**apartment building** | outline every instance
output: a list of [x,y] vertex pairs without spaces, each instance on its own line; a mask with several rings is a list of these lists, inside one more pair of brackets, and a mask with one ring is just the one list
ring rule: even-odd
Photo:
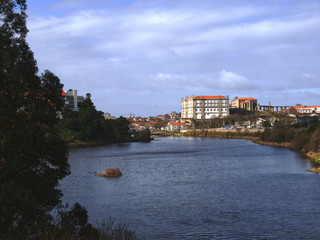
[[234,108],[240,108],[249,111],[256,111],[257,109],[257,99],[253,98],[246,97],[242,98],[235,97],[234,101],[233,99],[232,102],[231,107]]
[[82,96],[78,96],[77,94],[77,90],[69,89],[67,92],[63,91],[62,94],[64,96],[65,100],[65,107],[66,107],[74,111],[79,111],[78,103],[83,101],[84,99],[84,97]]
[[194,96],[181,99],[181,117],[182,121],[186,121],[188,119],[200,120],[203,119],[210,119],[218,117],[224,117],[229,116],[229,96]]

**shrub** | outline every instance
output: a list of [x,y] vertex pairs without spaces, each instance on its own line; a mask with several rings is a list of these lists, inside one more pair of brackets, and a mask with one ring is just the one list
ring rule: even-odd
[[106,167],[105,172],[101,173],[97,173],[97,176],[106,177],[118,177],[122,175],[122,173],[119,168],[107,168]]
[[134,140],[137,141],[146,142],[150,142],[151,138],[150,139],[151,134],[150,130],[148,128],[146,129],[145,129],[141,131],[137,131],[134,135]]
[[316,129],[310,136],[308,140],[305,145],[305,151],[309,151],[318,152],[320,149],[320,129]]
[[102,240],[135,240],[137,239],[134,231],[133,231],[129,229],[127,224],[123,223],[120,223],[116,224],[114,219],[110,217],[109,218],[108,220],[103,220],[101,224],[100,222],[97,227],[99,232],[100,238]]

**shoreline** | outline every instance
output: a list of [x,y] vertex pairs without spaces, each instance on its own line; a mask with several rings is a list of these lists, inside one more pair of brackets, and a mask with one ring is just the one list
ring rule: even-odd
[[[298,151],[294,150],[291,144],[287,142],[283,143],[271,142],[262,141],[259,137],[264,130],[249,130],[245,129],[239,130],[233,130],[211,129],[206,129],[204,130],[182,130],[178,132],[177,131],[158,133],[154,136],[169,137],[167,136],[186,137],[190,136],[193,137],[212,137],[228,139],[242,139],[249,140],[257,144],[285,148],[290,150],[302,154],[303,158],[311,162],[315,165],[312,169],[305,170],[311,172],[320,173],[320,152],[308,152]],[[136,141],[130,141],[118,143],[116,142],[106,142],[96,141],[82,142],[71,142],[67,143],[68,149],[73,149],[91,147],[96,147],[109,145],[113,144],[117,144],[134,142]]]
[[320,173],[320,152],[309,152],[297,151],[293,149],[292,144],[288,142],[282,143],[272,142],[268,142],[260,140],[259,136],[264,130],[232,130],[210,129],[204,130],[182,130],[179,132],[164,133],[163,135],[159,134],[161,136],[170,136],[185,137],[189,136],[196,137],[212,137],[228,139],[244,139],[249,140],[257,144],[285,148],[290,150],[302,154],[303,158],[311,162],[316,165],[311,169],[305,169],[308,171],[316,173]]
[[100,142],[94,141],[86,142],[82,142],[78,141],[80,142],[67,142],[66,145],[67,145],[69,149],[83,148],[90,147],[95,147],[109,145],[114,143],[106,142]]
[[[145,142],[147,141],[131,140],[127,140],[129,141],[120,142],[96,141],[90,141],[84,142],[80,141],[72,142],[66,142],[66,146],[67,145],[69,149],[83,148],[90,147],[94,147],[105,146],[113,144],[121,144],[137,142]],[[150,138],[150,141],[154,139]]]

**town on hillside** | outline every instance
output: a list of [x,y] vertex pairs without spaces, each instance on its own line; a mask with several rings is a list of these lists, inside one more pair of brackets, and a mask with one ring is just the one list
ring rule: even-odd
[[[259,104],[257,99],[250,97],[235,97],[230,104],[229,96],[211,95],[213,96],[196,96],[186,97],[181,99],[181,113],[173,111],[169,113],[162,115],[143,117],[131,115],[125,117],[130,123],[131,132],[149,129],[153,132],[177,131],[189,129],[219,128],[224,129],[260,129],[273,126],[280,116],[287,116],[292,124],[297,123],[308,123],[316,121],[320,121],[320,106],[303,106],[299,104],[292,106],[281,106],[265,105]],[[84,96],[77,96],[77,90],[70,89],[67,91],[63,91],[62,95],[64,96],[66,107],[74,111],[79,111],[78,104],[84,100]],[[104,119],[117,119],[109,113],[103,113]]]

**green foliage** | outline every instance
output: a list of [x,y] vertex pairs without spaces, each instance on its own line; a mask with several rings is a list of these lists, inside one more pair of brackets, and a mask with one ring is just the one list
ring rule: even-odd
[[163,128],[167,126],[168,122],[166,121],[161,121],[159,122],[158,122],[155,124],[154,125],[155,128],[160,129],[163,127]]
[[114,218],[110,218],[106,221],[105,219],[98,227],[100,238],[102,240],[136,240],[137,238],[134,231],[131,231],[125,223],[120,223],[116,224]]
[[124,142],[130,140],[131,140],[131,138],[129,132],[129,126],[130,122],[125,118],[121,116],[120,118],[113,120],[108,120],[111,121],[111,124],[113,127],[114,134],[115,138],[115,142]]
[[263,122],[263,127],[271,127],[271,123],[267,118],[267,120]]
[[134,133],[134,140],[137,141],[146,142],[150,142],[151,140],[150,135],[151,137],[151,133],[149,129],[148,128],[141,131],[138,131]]
[[[287,117],[281,117],[280,119],[275,122],[273,128],[271,129],[266,129],[260,138],[264,141],[283,143],[292,141],[296,134],[296,132],[292,124],[292,119]],[[266,123],[268,120],[265,122],[267,126],[270,123]]]
[[[0,6],[0,123],[0,239],[38,239],[50,229],[56,227],[53,223],[52,211],[60,203],[62,194],[57,188],[59,181],[70,173],[68,162],[68,150],[57,129],[57,111],[61,111],[64,101],[61,95],[63,86],[57,76],[47,70],[39,76],[36,61],[25,39],[27,31],[26,24],[26,0],[1,0]],[[61,223],[70,222],[72,226],[80,230],[87,227],[86,223],[85,210],[79,204],[63,215]]]
[[63,118],[60,122],[60,127],[62,135],[66,140],[70,142],[77,141],[99,141],[112,143],[117,142],[124,142],[130,140],[129,127],[130,122],[125,119],[126,118],[121,117],[115,120],[105,120],[101,111],[97,111],[88,94],[87,97],[82,103],[79,103],[79,112],[75,112],[69,109],[65,108],[62,111],[62,116]]
[[303,125],[292,124],[291,120],[285,117],[279,119],[274,125],[273,129],[265,129],[260,138],[264,141],[270,142],[285,143],[289,143],[292,149],[293,150],[298,151],[303,153],[314,152],[316,153],[320,151],[320,123],[318,122],[311,123],[308,129],[308,125],[302,124]]

